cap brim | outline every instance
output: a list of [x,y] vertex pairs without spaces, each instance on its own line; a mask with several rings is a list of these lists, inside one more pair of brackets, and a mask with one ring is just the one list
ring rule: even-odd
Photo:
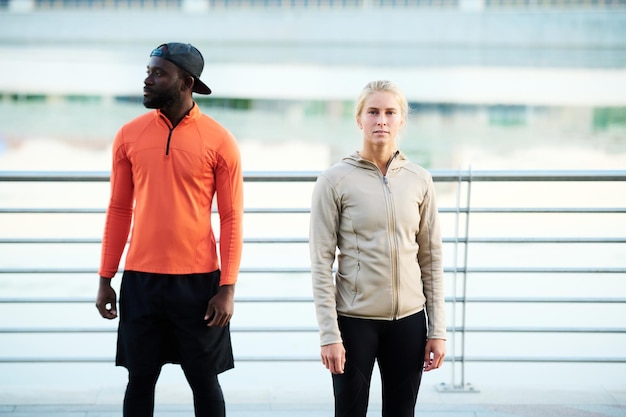
[[203,94],[208,95],[212,92],[210,88],[199,79],[194,77],[194,83],[192,91],[199,94]]

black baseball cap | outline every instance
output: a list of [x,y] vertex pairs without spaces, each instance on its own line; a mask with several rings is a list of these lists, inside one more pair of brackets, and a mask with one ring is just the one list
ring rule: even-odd
[[152,51],[150,55],[162,58],[171,62],[180,68],[186,71],[193,76],[195,80],[192,91],[201,94],[211,94],[211,89],[205,84],[199,78],[203,70],[204,62],[203,56],[197,48],[188,43],[171,42],[162,44]]

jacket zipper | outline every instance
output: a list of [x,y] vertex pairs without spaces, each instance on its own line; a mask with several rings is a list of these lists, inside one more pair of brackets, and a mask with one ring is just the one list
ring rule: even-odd
[[[391,249],[392,263],[392,319],[397,321],[399,309],[399,279],[397,271],[398,269],[397,238],[395,227],[396,223],[395,218],[395,212],[393,198],[387,175],[384,175],[383,179],[387,193],[387,199],[390,210],[389,211],[389,216],[388,220],[389,224]],[[387,174],[389,173],[389,168],[394,159],[398,155],[399,151],[396,151],[387,164]]]
[[170,144],[173,131],[184,119],[188,117],[191,111],[195,106],[195,101],[192,106],[189,110],[184,116],[176,125],[173,125],[170,120],[161,113],[160,114],[161,117],[167,126],[169,130],[166,147],[165,155],[168,156],[169,154],[170,148]]
[[383,179],[387,195],[386,199],[388,203],[389,209],[388,224],[390,232],[391,255],[392,261],[392,319],[397,321],[399,308],[399,286],[397,268],[398,259],[397,250],[397,239],[395,227],[395,220],[393,198],[387,176],[383,176]]
[[169,132],[167,140],[166,149],[165,155],[167,156],[169,155],[170,145],[172,135],[174,128],[175,127],[173,127],[169,129]]

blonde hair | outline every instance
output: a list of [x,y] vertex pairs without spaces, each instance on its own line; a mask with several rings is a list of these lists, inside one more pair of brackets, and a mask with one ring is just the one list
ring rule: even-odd
[[387,80],[370,81],[362,90],[357,100],[356,109],[356,117],[359,117],[363,109],[365,102],[370,95],[376,92],[388,92],[393,94],[396,98],[400,106],[400,110],[402,119],[405,123],[407,121],[409,110],[408,102],[405,96],[398,86]]

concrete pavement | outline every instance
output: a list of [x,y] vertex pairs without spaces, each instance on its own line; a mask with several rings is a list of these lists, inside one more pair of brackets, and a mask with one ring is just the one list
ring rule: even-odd
[[[436,386],[430,384],[422,387],[415,417],[626,417],[626,388],[609,389],[601,387],[570,388],[564,389],[550,388],[482,386],[478,392],[443,392]],[[94,392],[66,391],[51,389],[28,392],[18,389],[5,389],[0,395],[0,417],[108,417],[121,416],[122,387],[101,390],[94,396]],[[286,393],[259,401],[252,396],[230,395],[226,390],[227,402],[227,416],[233,417],[332,417],[332,397],[315,393],[310,396]],[[184,387],[158,387],[155,417],[193,417],[191,398]],[[381,416],[381,403],[375,399],[378,393],[373,393],[368,417]]]

